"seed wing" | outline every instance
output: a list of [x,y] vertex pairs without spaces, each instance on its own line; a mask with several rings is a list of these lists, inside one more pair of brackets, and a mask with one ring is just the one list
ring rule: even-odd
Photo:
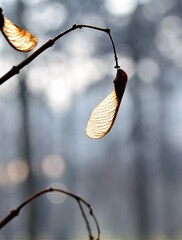
[[119,100],[116,94],[115,90],[109,94],[106,98],[95,107],[90,116],[87,124],[86,131],[87,135],[91,138],[98,139],[103,137],[109,132],[113,125],[118,111],[121,100]]
[[36,46],[37,42],[37,38],[34,36],[29,32],[21,28],[13,23],[8,19],[5,16],[4,19],[4,24],[2,28],[2,32],[5,37],[9,43],[12,47],[19,51],[26,52],[30,51]]

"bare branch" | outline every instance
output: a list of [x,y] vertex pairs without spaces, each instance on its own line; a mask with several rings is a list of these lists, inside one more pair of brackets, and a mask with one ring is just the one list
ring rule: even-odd
[[96,225],[97,231],[98,236],[97,236],[96,240],[99,240],[100,238],[100,228],[97,220],[94,214],[90,204],[85,200],[81,197],[72,193],[61,189],[53,188],[47,188],[49,189],[44,189],[38,192],[31,196],[22,203],[15,209],[11,210],[7,216],[0,222],[0,229],[1,229],[6,225],[13,219],[18,216],[21,210],[21,209],[34,200],[42,195],[43,195],[49,192],[59,192],[71,197],[76,200],[79,206],[84,220],[86,225],[89,237],[89,240],[94,240],[94,237],[92,236],[90,224],[87,218],[83,208],[82,205],[83,203],[88,209],[90,214],[94,221]]
[[82,206],[81,202],[78,200],[77,201],[80,208],[80,210],[82,214],[82,216],[86,224],[87,230],[89,234],[89,238],[90,240],[94,240],[94,237],[92,235],[90,225],[86,215]]
[[56,41],[65,35],[74,30],[84,28],[89,28],[107,33],[108,34],[111,41],[114,53],[114,56],[116,64],[115,68],[120,68],[120,66],[118,64],[118,60],[115,47],[110,31],[110,29],[106,28],[101,28],[94,26],[79,24],[74,24],[74,25],[63,32],[62,32],[56,36],[54,38],[50,39],[33,53],[19,64],[17,66],[13,66],[7,73],[0,78],[0,84],[2,84],[9,79],[20,72],[20,70],[32,61],[39,55],[43,52],[50,47],[52,47]]
[[[22,203],[15,209],[11,210],[7,216],[1,221],[0,222],[0,229],[1,229],[6,225],[13,219],[18,216],[22,208],[40,196],[49,192],[59,192],[67,195],[71,197],[76,200],[79,206],[81,213],[86,225],[88,233],[89,239],[90,240],[94,240],[94,238],[92,234],[90,224],[87,217],[83,207],[82,204],[86,206],[89,210],[90,215],[93,219],[95,223],[97,230],[97,236],[96,240],[100,240],[100,228],[97,220],[93,212],[93,210],[90,204],[82,198],[79,196],[67,191],[59,189],[53,188],[47,188],[49,189],[44,189],[36,193],[30,197]],[[109,36],[112,46],[114,54],[115,64],[116,62],[115,68],[119,69],[120,67],[118,64],[118,60],[114,43],[110,31],[110,29],[106,28],[102,28],[94,26],[79,24],[74,24],[73,26],[62,32],[56,36],[54,38],[50,39],[34,52],[24,60],[17,65],[12,67],[7,73],[0,78],[0,84],[2,84],[12,77],[17,74],[19,74],[20,70],[26,66],[47,49],[53,46],[56,41],[68,33],[77,29],[85,28],[89,28],[107,33]]]

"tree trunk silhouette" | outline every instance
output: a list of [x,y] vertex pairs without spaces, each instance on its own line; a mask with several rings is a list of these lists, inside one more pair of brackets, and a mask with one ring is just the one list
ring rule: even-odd
[[[31,152],[30,139],[30,135],[29,114],[29,94],[26,83],[26,73],[22,72],[19,76],[20,91],[19,96],[21,105],[22,127],[22,139],[21,143],[22,143],[21,149],[22,153],[22,157],[26,160],[29,167],[29,175],[27,180],[25,181],[24,186],[24,190],[25,190],[23,195],[27,195],[25,197],[32,195],[36,190],[35,185],[35,180],[34,175],[32,171]],[[35,204],[30,204],[27,209],[27,217],[28,215],[27,223],[29,234],[30,239],[35,239],[36,237],[36,209]],[[18,0],[17,4],[17,8],[18,24],[20,24],[20,26],[24,27],[23,20],[23,14],[25,7],[24,3]]]

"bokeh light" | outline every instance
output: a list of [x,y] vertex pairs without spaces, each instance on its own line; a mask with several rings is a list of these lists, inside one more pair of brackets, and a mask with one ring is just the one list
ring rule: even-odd
[[[31,26],[37,24],[37,30],[41,31],[41,33],[45,33],[49,31],[54,31],[61,27],[65,22],[67,18],[68,12],[67,14],[67,10],[63,4],[59,2],[47,2],[46,4],[42,3],[41,4],[39,11],[34,11],[36,10],[32,7],[33,8],[28,8],[24,16],[26,20],[28,28],[31,29]],[[30,18],[29,16],[33,16],[33,19],[32,17]],[[37,7],[36,5],[35,3],[35,7]],[[38,22],[39,24],[36,23]],[[41,11],[41,15],[40,13]]]
[[[2,214],[16,204],[21,203],[23,196],[28,196],[53,182],[58,181],[53,187],[64,189],[68,186],[75,192],[86,198],[92,204],[101,226],[103,239],[137,239],[141,236],[145,239],[181,239],[182,207],[181,175],[182,163],[181,159],[182,127],[182,93],[182,35],[181,2],[168,0],[108,0],[98,1],[22,0],[2,1],[3,12],[18,25],[23,25],[38,37],[38,48],[49,39],[76,23],[91,24],[105,28],[110,28],[115,43],[120,67],[127,72],[129,79],[116,121],[109,135],[98,142],[92,141],[85,136],[85,126],[92,108],[113,88],[113,81],[116,71],[112,48],[107,34],[89,29],[78,29],[65,36],[39,56],[18,74],[0,87],[0,112],[1,116],[0,135],[0,166],[1,210]],[[40,210],[39,200],[28,206],[17,221],[12,221],[9,232],[6,227],[0,239],[34,239],[78,239],[85,239],[85,232],[79,211],[67,201],[61,209],[56,204],[63,202],[67,198],[64,194],[52,192],[47,194],[49,202],[44,198],[40,199],[42,206]],[[26,56],[13,50],[2,36],[0,40],[0,75],[4,74],[13,66],[21,62]],[[29,159],[28,166],[24,159],[19,159],[18,155]],[[60,210],[63,215],[68,217],[60,218]],[[35,231],[36,237],[32,237]]]
[[20,159],[16,159],[8,163],[7,168],[7,176],[10,182],[14,184],[18,184],[23,182],[27,179],[29,172],[29,168],[26,162],[24,161],[26,160]]
[[165,5],[162,1],[158,1],[154,0],[156,1],[149,1],[151,2],[143,6],[143,14],[146,20],[150,21],[151,22],[160,21],[165,13]]
[[173,60],[181,58],[182,54],[182,20],[177,16],[170,15],[170,16],[165,17],[159,25],[155,41],[156,43],[156,45],[160,52],[166,57]]
[[136,9],[138,2],[137,0],[123,0],[125,1],[117,0],[105,0],[105,6],[108,12],[112,13],[110,14],[123,15],[127,15],[133,13]]
[[154,59],[147,57],[145,57],[140,59],[137,65],[137,72],[140,78],[143,81],[147,83],[150,83],[158,79],[160,75],[160,69],[158,64]]
[[55,154],[53,154],[45,157],[42,162],[42,170],[45,176],[52,178],[58,178],[62,176],[65,170],[65,163],[64,159],[60,156]]

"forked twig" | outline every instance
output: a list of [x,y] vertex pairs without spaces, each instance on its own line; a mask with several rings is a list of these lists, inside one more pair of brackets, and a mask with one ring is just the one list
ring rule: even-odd
[[80,210],[82,214],[82,216],[86,224],[87,230],[89,234],[89,239],[93,240],[94,239],[92,235],[90,225],[86,215],[82,206],[81,202],[77,200],[78,204],[80,208]]
[[27,199],[22,203],[15,209],[11,210],[9,214],[0,222],[0,229],[1,229],[6,225],[13,219],[18,216],[22,208],[24,207],[32,201],[41,196],[49,192],[59,192],[71,197],[76,200],[79,206],[88,231],[89,240],[94,240],[95,238],[93,237],[89,221],[83,208],[82,205],[83,203],[89,210],[89,212],[95,223],[97,231],[97,236],[96,240],[99,240],[100,238],[100,228],[97,220],[93,212],[93,210],[90,204],[85,200],[81,197],[72,193],[61,189],[53,188],[47,188],[49,189],[44,189],[36,193]]
[[107,33],[108,34],[111,41],[114,53],[115,62],[116,62],[115,68],[120,68],[120,66],[118,64],[118,60],[115,47],[110,31],[110,29],[106,28],[102,28],[94,26],[79,24],[74,24],[73,26],[62,32],[53,38],[48,40],[48,41],[39,48],[28,57],[20,63],[18,65],[14,66],[4,75],[0,78],[0,84],[2,84],[9,79],[20,72],[20,70],[28,64],[33,60],[39,55],[43,52],[50,47],[52,47],[56,41],[65,35],[74,30],[84,28],[89,28]]

